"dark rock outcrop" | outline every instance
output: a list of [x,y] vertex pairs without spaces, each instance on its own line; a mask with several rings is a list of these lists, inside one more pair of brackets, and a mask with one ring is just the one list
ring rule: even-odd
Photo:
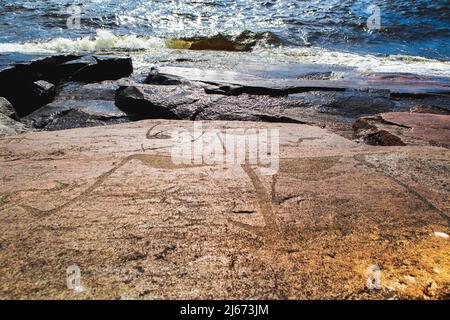
[[[30,114],[22,118],[22,121],[31,127],[42,130],[55,130],[59,128],[67,129],[93,125],[94,123],[100,125],[113,124],[126,121],[130,121],[125,113],[116,107],[114,100],[116,90],[122,85],[129,83],[126,81],[106,81],[101,83],[84,84],[75,82],[70,82],[60,87],[55,97],[54,101],[42,107]],[[77,112],[68,112],[73,109]]]
[[11,102],[20,118],[25,116],[53,100],[56,87],[70,79],[85,82],[93,82],[107,80],[113,80],[128,76],[133,72],[131,58],[103,57],[94,57],[90,56],[84,57],[69,55],[71,56],[56,56],[39,59],[28,62],[20,63],[5,67],[0,70],[0,96],[3,96]]
[[154,102],[146,97],[152,94],[152,92],[148,90],[142,89],[135,86],[125,86],[118,89],[116,93],[115,100],[117,107],[127,113],[138,118],[153,119],[181,119],[166,106]]
[[116,80],[121,78],[130,76],[133,71],[132,61],[131,58],[109,57],[94,57],[95,62],[93,61],[73,74],[71,79],[75,81],[92,82],[97,82],[105,80]]
[[144,83],[148,84],[163,85],[178,85],[182,84],[183,79],[180,77],[166,74],[158,72],[158,70],[154,68],[153,67],[149,74],[144,81]]
[[39,80],[32,83],[32,94],[30,98],[34,101],[39,105],[44,105],[52,101],[55,95],[56,91],[55,86],[52,84],[44,80]]

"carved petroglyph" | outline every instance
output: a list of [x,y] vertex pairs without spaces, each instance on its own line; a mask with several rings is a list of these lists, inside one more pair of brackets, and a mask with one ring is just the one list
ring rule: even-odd
[[44,216],[52,214],[64,209],[77,202],[86,198],[105,181],[109,177],[132,160],[137,160],[146,166],[150,168],[165,169],[169,170],[192,167],[196,165],[177,165],[173,163],[170,157],[158,155],[138,154],[133,154],[121,160],[119,164],[115,165],[113,168],[97,177],[92,185],[81,193],[80,194],[61,205],[49,210],[42,210],[24,205],[19,206],[37,216]]
[[438,213],[446,220],[447,224],[450,224],[450,218],[448,214],[419,192],[410,185],[403,182],[397,178],[389,174],[378,168],[373,164],[366,159],[367,154],[358,154],[353,157],[358,163],[358,164],[363,166],[374,171],[379,174],[393,181],[397,184],[404,188],[408,193],[412,195],[418,199],[429,208],[433,210]]
[[[133,154],[124,158],[116,165],[109,170],[103,173],[95,179],[94,183],[78,195],[64,203],[52,209],[44,210],[21,204],[19,206],[34,215],[40,217],[53,214],[66,208],[77,202],[85,199],[107,179],[121,168],[131,161],[136,160],[149,168],[164,169],[169,170],[193,167],[197,167],[200,165],[186,164],[174,164],[171,158],[172,157],[159,155],[139,154]],[[152,132],[159,124],[158,122],[148,130],[146,134],[146,139],[167,139],[168,136],[163,133],[167,131],[159,131],[153,134]],[[167,146],[154,148],[145,148],[141,145],[142,150],[153,150],[167,148]],[[57,191],[56,189],[46,191]],[[8,198],[9,198],[14,195],[9,195]]]
[[260,227],[254,226],[240,222],[230,219],[228,219],[229,222],[247,231],[255,234],[265,238],[269,240],[273,240],[280,237],[281,233],[272,205],[271,198],[267,191],[262,182],[251,165],[245,164],[240,165],[249,178],[255,190],[260,212],[263,218],[265,225],[264,227]]

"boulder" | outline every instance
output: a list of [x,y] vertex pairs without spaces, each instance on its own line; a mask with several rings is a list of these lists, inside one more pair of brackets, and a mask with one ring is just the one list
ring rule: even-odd
[[73,75],[79,71],[87,67],[97,64],[97,60],[92,56],[84,56],[76,59],[65,62],[58,65],[54,73],[56,78],[58,82],[65,80],[71,80]]
[[22,117],[27,115],[44,105],[50,102],[53,98],[55,94],[55,86],[52,84],[44,80],[36,80],[38,81],[20,83],[13,89],[6,93],[6,97],[11,103],[16,111],[18,116]]
[[40,105],[44,105],[49,102],[52,101],[56,93],[54,85],[44,80],[39,80],[34,82],[33,83],[32,89],[33,95],[32,99],[33,98],[37,100],[33,100],[35,101]]
[[0,97],[0,114],[2,114],[15,120],[19,120],[18,116],[15,110],[12,105],[8,100],[3,97]]
[[154,68],[153,67],[149,74],[144,81],[144,83],[148,84],[165,85],[178,85],[182,84],[183,79],[180,77],[166,74],[158,72],[158,70]]
[[137,118],[158,119],[179,119],[179,117],[166,106],[153,102],[149,97],[153,93],[149,90],[142,89],[135,86],[125,86],[118,89],[116,93],[115,100],[117,107],[127,113],[139,117]]
[[75,82],[70,82],[60,87],[53,101],[28,115],[22,118],[22,121],[31,127],[42,130],[48,130],[67,129],[81,127],[89,127],[95,125],[103,125],[119,123],[129,120],[126,114],[115,106],[114,98],[116,90],[120,87],[120,84],[126,84],[128,81],[106,81],[99,83],[91,83],[87,84]]
[[132,74],[133,70],[132,62],[131,58],[111,57],[94,57],[95,63],[94,61],[76,72],[72,75],[71,79],[75,81],[90,82],[97,82],[105,80],[116,80],[121,78],[130,76]]
[[70,55],[72,56],[55,56],[12,65],[5,67],[0,70],[0,96],[3,96],[11,102],[20,117],[25,116],[51,101],[55,93],[55,88],[68,80],[73,80],[83,82],[94,82],[120,78],[129,76],[133,70],[131,58],[105,57],[97,57],[87,56],[83,57]]
[[16,121],[5,115],[1,113],[0,114],[0,137],[8,136],[10,135],[14,135],[26,132],[30,130],[27,126],[20,122]]

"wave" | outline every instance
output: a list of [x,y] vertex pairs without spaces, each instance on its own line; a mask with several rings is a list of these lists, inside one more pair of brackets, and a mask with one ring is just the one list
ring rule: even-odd
[[170,38],[166,39],[154,37],[146,37],[133,35],[123,36],[116,36],[110,31],[98,29],[95,37],[85,37],[77,39],[57,38],[48,41],[21,43],[0,43],[0,52],[44,53],[88,53],[114,50],[123,51],[140,51],[160,48],[198,50],[237,51],[250,51],[256,47],[282,46],[283,41],[271,32],[266,32],[256,33],[249,31],[245,31],[235,36],[225,35],[220,34],[208,37],[179,38]]
[[[150,60],[153,63],[164,58],[177,57],[182,54],[184,58],[207,61],[204,65],[196,65],[196,67],[210,68],[220,65],[224,68],[232,68],[243,61],[253,61],[263,64],[271,65],[276,64],[317,64],[349,67],[360,72],[374,72],[413,73],[423,75],[450,77],[450,62],[413,56],[397,55],[382,55],[362,54],[351,52],[337,51],[314,46],[294,47],[288,43],[269,32],[255,33],[248,31],[232,36],[219,35],[208,37],[186,38],[179,39],[175,38],[166,39],[155,37],[147,37],[131,35],[125,36],[118,36],[106,30],[97,30],[96,36],[76,39],[57,38],[52,40],[41,42],[13,43],[0,43],[0,53],[49,54],[74,54],[112,52],[131,53],[138,64],[142,59],[142,65],[148,65]],[[217,55],[213,50],[222,50],[224,54]],[[226,53],[226,51],[243,51],[238,53],[234,52]]]
[[361,54],[349,52],[339,51],[316,47],[301,47],[299,48],[278,48],[271,50],[276,52],[276,56],[285,56],[288,61],[300,63],[309,63],[344,66],[353,68],[360,72],[412,73],[420,75],[426,75],[450,77],[450,61],[445,61],[415,56],[395,55],[383,55]]
[[112,32],[105,30],[97,30],[96,37],[87,37],[76,39],[59,38],[53,39],[47,42],[9,43],[4,43],[0,44],[0,52],[42,53],[91,53],[105,51],[140,51],[164,47],[164,40],[154,37],[153,38],[139,37],[134,35],[126,36],[115,36]]

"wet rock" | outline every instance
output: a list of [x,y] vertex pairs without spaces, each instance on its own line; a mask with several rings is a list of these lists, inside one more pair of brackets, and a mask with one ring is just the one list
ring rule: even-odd
[[355,131],[355,136],[363,139],[369,143],[373,142],[382,145],[405,145],[403,144],[418,145],[428,144],[446,147],[450,147],[450,115],[427,114],[403,112],[389,112],[370,117],[365,117],[357,120],[353,127]]
[[409,110],[405,107],[403,108],[394,101],[390,100],[388,95],[379,93],[359,92],[333,92],[311,91],[311,92],[289,95],[289,98],[297,101],[312,108],[318,112],[340,116],[349,119],[354,120],[359,117],[366,115],[371,115],[384,112],[398,110]]
[[137,86],[125,86],[118,89],[116,93],[115,100],[117,107],[127,113],[141,118],[154,119],[179,119],[179,117],[167,107],[151,100],[152,91],[136,87]]
[[68,81],[72,79],[72,76],[81,70],[90,66],[97,64],[97,60],[92,56],[84,56],[76,59],[72,60],[59,64],[56,68],[55,73],[56,81],[60,82],[60,81],[64,80]]
[[331,79],[332,75],[332,72],[330,71],[326,72],[314,72],[305,74],[297,77],[297,79],[306,80],[327,80]]
[[103,115],[90,112],[88,109],[68,109],[51,115],[52,116],[45,118],[41,118],[42,122],[40,123],[34,123],[36,127],[42,126],[39,128],[49,131],[70,129],[77,128],[88,127],[103,126],[127,122],[130,120],[125,117],[103,116]]
[[109,57],[94,57],[95,62],[93,61],[86,66],[82,68],[72,75],[71,79],[75,81],[92,82],[97,82],[105,80],[116,80],[121,78],[130,76],[133,71],[132,61],[131,58]]
[[[90,116],[89,121],[85,126],[92,126],[92,123],[96,121],[102,125],[110,123],[111,124],[117,123],[125,120],[129,121],[126,114],[115,106],[114,98],[116,90],[123,84],[128,82],[116,81],[107,81],[107,82],[87,84],[72,82],[66,84],[59,89],[54,101],[42,107],[30,114],[22,118],[23,122],[32,127],[43,130],[55,130],[59,127],[67,129],[70,128],[83,127],[83,117],[75,113],[67,113],[71,110],[76,110]],[[59,119],[60,117],[64,117],[64,125],[50,125]]]
[[43,105],[48,103],[53,100],[54,97],[56,92],[55,87],[54,85],[44,80],[38,80],[33,83],[33,95],[31,98],[35,101],[40,105]]
[[[287,99],[282,99],[266,96],[243,95],[235,96],[212,95],[205,93],[202,87],[186,86],[178,86],[138,85],[136,86],[125,86],[118,90],[116,96],[116,105],[122,110],[130,114],[138,115],[142,118],[155,118],[154,113],[160,117],[165,117],[190,120],[229,120],[275,122],[296,123],[305,123],[300,119],[283,113],[282,109],[290,109],[295,102]],[[149,110],[154,110],[148,114]],[[166,111],[170,111],[169,115]]]
[[176,39],[170,39],[166,41],[167,47],[175,49],[204,50],[233,51],[250,51],[259,43],[266,45],[281,45],[283,42],[287,44],[287,43],[271,32],[265,32],[257,33],[247,30],[236,36],[230,36],[222,34],[218,34],[210,37],[196,37]]
[[[127,115],[115,106],[114,101],[102,100],[57,100],[39,109],[22,119],[22,121],[31,127],[43,130],[57,130],[57,128],[66,129],[92,126],[92,123],[96,121],[101,125],[112,124],[128,121]],[[88,119],[90,123],[83,124],[84,119]],[[74,113],[70,113],[71,110],[77,111]],[[79,116],[81,112],[84,116]]]
[[129,76],[132,72],[132,63],[130,58],[79,56],[56,56],[45,58],[3,67],[0,71],[0,96],[3,96],[11,102],[20,117],[26,116],[35,110],[51,101],[56,90],[49,85],[57,86],[71,79],[78,81],[89,82],[101,81],[111,79],[116,79]]
[[156,69],[152,69],[151,71],[145,80],[144,83],[148,84],[165,85],[180,85],[182,82],[182,78],[175,76],[169,75],[162,73],[161,73]]
[[0,114],[2,114],[15,120],[19,120],[18,116],[15,110],[12,105],[8,100],[3,97],[0,97]]
[[382,78],[371,79],[358,77],[354,79],[315,80],[288,78],[279,79],[262,77],[233,71],[213,70],[204,70],[195,68],[175,67],[160,67],[159,72],[169,75],[183,78],[190,81],[196,81],[218,86],[230,86],[237,89],[229,94],[268,94],[278,96],[313,91],[343,91],[347,90],[371,92],[371,91],[386,92],[393,99],[397,93],[399,97],[411,95],[417,97],[424,96],[428,97],[438,94],[448,94],[450,91],[448,86],[448,82],[439,80],[417,79],[409,79],[402,81],[392,81]]

